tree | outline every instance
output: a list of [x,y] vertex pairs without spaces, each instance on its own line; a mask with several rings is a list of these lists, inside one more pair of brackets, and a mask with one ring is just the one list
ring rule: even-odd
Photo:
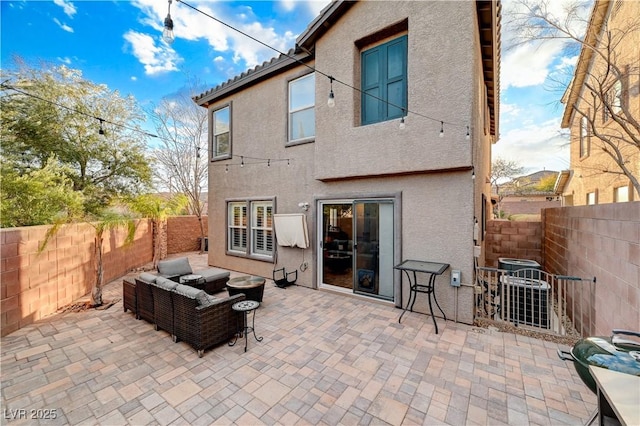
[[626,176],[632,184],[636,191],[640,192],[640,125],[638,103],[629,101],[629,95],[637,96],[639,67],[637,59],[640,34],[640,14],[631,12],[633,16],[621,14],[614,18],[617,9],[627,7],[620,2],[596,1],[591,20],[585,2],[568,3],[560,10],[559,2],[524,0],[518,0],[505,23],[516,31],[516,46],[528,43],[564,43],[564,48],[580,51],[580,59],[584,65],[584,69],[579,69],[569,84],[569,91],[564,95],[564,99],[580,121],[581,130],[589,140],[592,152],[604,154],[603,159],[590,167],[594,173],[603,173]]
[[83,197],[81,193],[73,190],[73,183],[68,177],[68,169],[52,156],[42,169],[27,170],[20,176],[8,163],[3,161],[0,165],[2,178],[2,190],[0,194],[0,223],[2,227],[13,227],[49,224],[59,219],[81,216],[83,209]]
[[[105,232],[113,231],[119,228],[126,228],[127,232],[124,242],[125,246],[133,243],[137,226],[136,219],[121,207],[117,209],[113,208],[105,209],[94,215],[88,215],[76,220],[84,222],[93,227],[95,231],[94,240],[94,259],[95,277],[90,296],[90,305],[94,307],[103,306],[102,290],[104,283],[103,250],[104,236]],[[69,223],[69,219],[65,218],[60,220],[55,221],[47,231],[43,240],[39,247],[39,252],[42,252],[52,237],[56,235],[60,228],[64,224]]]
[[544,177],[540,179],[540,180],[534,188],[535,191],[544,192],[553,192],[557,178],[557,174],[551,174]]
[[511,180],[516,176],[522,174],[523,168],[517,163],[513,161],[498,158],[492,162],[490,179],[492,188],[495,188],[498,199],[497,208],[498,213],[502,212],[501,203],[503,196],[500,192],[501,185]]
[[145,155],[147,134],[140,129],[140,124],[144,116],[132,97],[121,97],[117,91],[111,91],[104,85],[99,85],[84,79],[80,71],[61,66],[32,68],[17,58],[15,68],[2,71],[2,90],[0,94],[0,128],[3,146],[2,161],[7,163],[3,173],[22,175],[29,171],[45,167],[50,157],[54,155],[63,167],[64,173],[73,185],[73,190],[82,193],[86,212],[98,212],[118,196],[137,193],[148,187],[151,180],[151,171]]
[[207,184],[207,172],[208,162],[206,158],[207,146],[207,111],[193,102],[192,97],[201,92],[197,80],[191,79],[186,90],[174,96],[163,99],[159,105],[154,108],[151,114],[155,122],[161,145],[154,150],[154,156],[162,169],[156,174],[156,178],[171,192],[175,190],[186,195],[188,199],[189,212],[198,218],[201,234],[201,251],[204,251],[205,237],[206,235],[202,219],[204,212],[204,202],[202,198],[202,193]]
[[143,194],[133,200],[129,203],[132,209],[143,216],[152,220],[153,228],[153,268],[157,269],[158,261],[165,257],[167,252],[166,241],[166,221],[168,216],[183,211],[188,203],[187,197],[183,194],[177,194],[168,198],[152,194]]

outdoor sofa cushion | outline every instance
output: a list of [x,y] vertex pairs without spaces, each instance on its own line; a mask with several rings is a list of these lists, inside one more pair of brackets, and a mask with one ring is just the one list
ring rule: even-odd
[[153,283],[158,277],[157,275],[145,272],[144,272],[139,275],[139,279],[143,280],[149,283]]
[[207,268],[209,269],[200,270],[193,273],[195,273],[202,276],[206,282],[211,282],[230,277],[230,272],[222,269],[216,268]]
[[187,257],[179,257],[179,258],[164,260],[158,262],[158,269],[159,275],[163,276],[168,278],[179,277],[183,275],[192,274],[193,272]]

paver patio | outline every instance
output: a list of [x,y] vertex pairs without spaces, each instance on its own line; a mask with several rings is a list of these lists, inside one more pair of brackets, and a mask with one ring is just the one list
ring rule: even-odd
[[[256,328],[262,343],[250,336],[248,352],[244,353],[244,342],[231,347],[225,344],[206,351],[202,359],[185,342],[174,343],[168,334],[122,310],[122,300],[107,310],[57,314],[2,338],[1,360],[3,424],[137,424],[236,424],[240,425],[273,424],[313,424],[472,425],[583,424],[596,407],[596,398],[581,381],[571,364],[557,358],[556,350],[563,345],[438,319],[441,332],[436,336],[429,316],[408,312],[400,325],[397,321],[401,311],[393,307],[357,298],[295,286],[279,289],[268,279],[263,302],[257,311]],[[105,286],[105,299],[122,298],[121,278]],[[193,269],[206,266],[206,255],[189,254]],[[30,416],[55,413],[56,419],[34,420]]]

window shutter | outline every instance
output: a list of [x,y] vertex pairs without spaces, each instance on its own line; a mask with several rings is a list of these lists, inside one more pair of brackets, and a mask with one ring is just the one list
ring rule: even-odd
[[400,118],[404,115],[403,111],[407,105],[407,62],[406,58],[407,54],[407,37],[404,36],[386,45],[386,68],[385,72],[386,82],[385,80],[386,90],[385,98],[387,101],[385,115],[386,119]]
[[363,90],[362,99],[362,112],[363,110],[362,124],[368,124],[377,122],[382,120],[382,103],[376,98],[381,98],[381,74],[380,70],[381,66],[381,49],[377,47],[362,53],[362,86]]

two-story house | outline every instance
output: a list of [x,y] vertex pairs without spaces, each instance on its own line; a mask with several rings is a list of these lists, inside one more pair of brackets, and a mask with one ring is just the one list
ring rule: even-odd
[[[405,258],[450,263],[450,268],[436,280],[436,298],[449,318],[469,323],[473,320],[473,275],[474,235],[482,245],[484,223],[490,212],[490,151],[498,136],[499,94],[499,34],[500,2],[335,1],[329,4],[297,39],[296,47],[194,98],[196,103],[208,109],[210,130],[209,203],[209,264],[270,278],[273,268],[299,269],[297,285],[336,291],[400,306],[407,303],[408,284],[394,267]],[[281,246],[275,239],[273,216],[281,214],[304,214],[310,240],[308,248]],[[461,270],[461,288],[450,287],[450,270]],[[414,310],[428,313],[427,298],[418,297]]]
[[[639,195],[629,175],[640,181],[640,73],[640,1],[596,0],[588,25],[582,48],[572,81],[562,101],[566,104],[561,125],[570,129],[570,170],[562,173],[558,180],[557,192],[563,195],[564,205],[583,205],[640,200]],[[627,174],[622,174],[623,168],[629,170]]]

